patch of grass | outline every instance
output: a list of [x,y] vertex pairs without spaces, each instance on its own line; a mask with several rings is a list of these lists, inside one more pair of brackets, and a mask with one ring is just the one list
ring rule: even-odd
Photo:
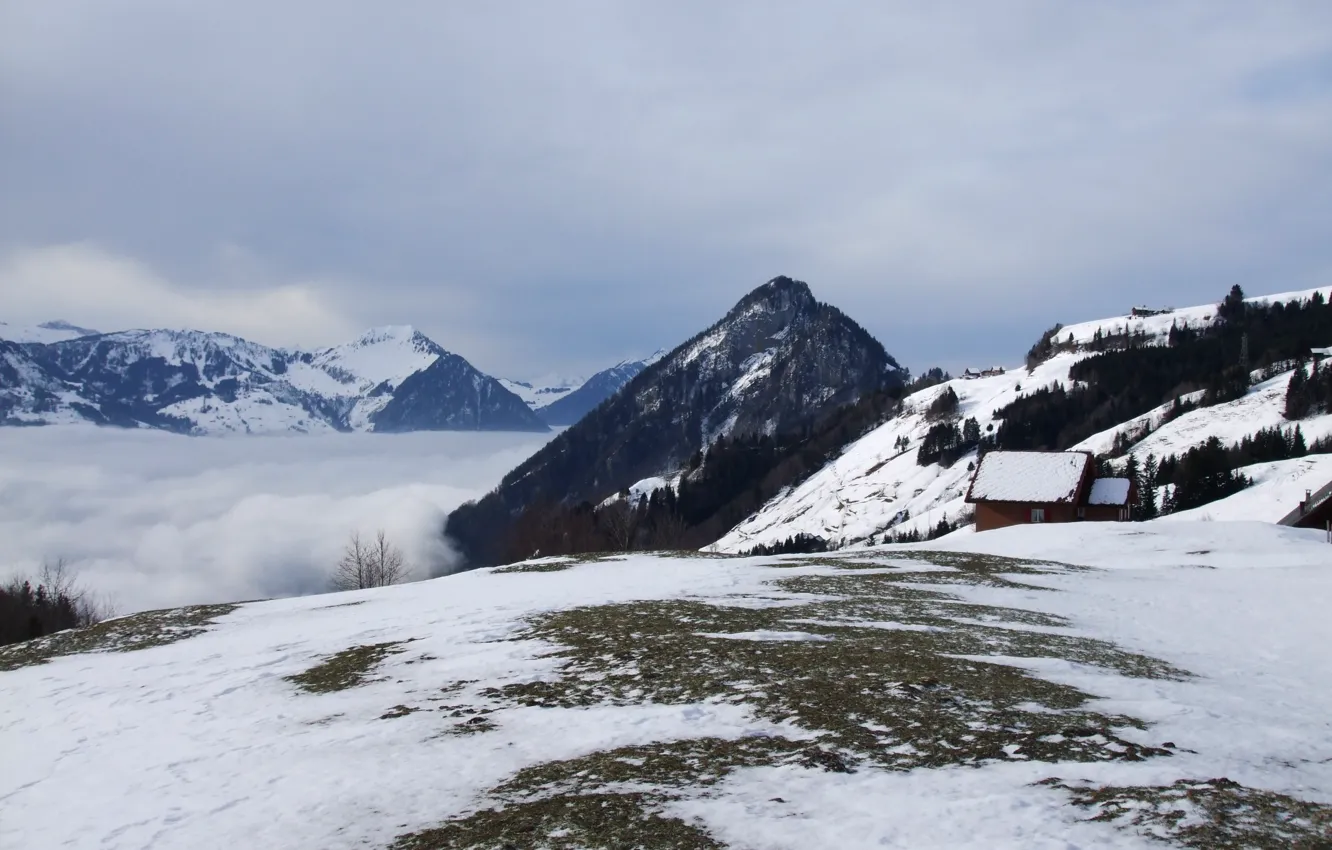
[[948,575],[953,582],[1007,586],[1008,576],[1061,570],[1059,565],[969,556],[908,554],[949,570],[943,573],[871,572],[887,564],[819,557],[773,564],[833,566],[837,572],[778,579],[768,607],[729,606],[686,599],[591,606],[539,615],[514,639],[543,641],[563,663],[555,680],[512,684],[479,692],[492,705],[572,708],[597,705],[728,703],[745,705],[759,717],[801,729],[793,738],[700,739],[618,749],[527,768],[490,792],[497,807],[454,819],[433,830],[406,836],[396,846],[413,850],[459,847],[718,847],[694,825],[662,818],[661,809],[670,800],[705,789],[742,766],[794,764],[838,773],[873,767],[896,770],[1008,760],[1077,761],[1139,760],[1170,755],[1168,748],[1143,746],[1117,736],[1116,729],[1144,726],[1139,720],[1090,711],[1087,693],[1031,675],[1018,667],[976,660],[978,656],[1059,657],[1136,677],[1183,678],[1188,673],[1104,642],[1042,631],[1070,626],[1064,618],[1025,610],[970,604],[939,589],[916,586]]
[[394,719],[404,717],[423,710],[419,708],[400,704],[391,708],[378,718],[381,719]]
[[564,798],[543,798],[478,812],[466,818],[449,822],[440,827],[400,837],[392,846],[396,850],[511,850],[535,848],[547,850],[720,850],[725,846],[715,841],[702,829],[677,818],[666,817],[654,810],[655,800],[651,795],[631,792],[620,794],[593,794]]
[[458,737],[489,732],[497,728],[496,724],[488,718],[481,716],[475,716],[463,721],[455,723],[445,728],[442,733],[443,735],[454,736]]
[[949,553],[893,553],[891,561],[919,560],[944,572],[881,571],[892,562],[819,556],[773,562],[773,567],[830,566],[835,572],[778,579],[768,606],[713,604],[690,600],[651,601],[586,607],[537,615],[515,639],[543,641],[562,662],[557,679],[484,689],[478,694],[492,705],[570,708],[597,705],[728,703],[745,705],[758,716],[802,730],[792,738],[700,739],[610,750],[524,769],[489,793],[495,806],[400,839],[401,850],[465,847],[714,847],[719,845],[697,826],[661,816],[668,801],[706,789],[740,767],[791,764],[841,773],[870,767],[897,770],[1007,760],[1078,761],[1138,760],[1170,756],[1169,748],[1142,746],[1117,736],[1116,729],[1144,726],[1138,719],[1090,711],[1088,694],[1029,674],[1016,666],[984,662],[983,656],[1062,658],[1136,677],[1183,678],[1189,674],[1158,660],[1130,653],[1103,641],[1049,632],[1072,625],[1064,618],[1032,611],[971,604],[927,583],[1018,586],[1014,577],[1074,569],[1061,564]]
[[55,657],[94,652],[127,652],[167,645],[202,633],[219,618],[239,607],[235,603],[150,611],[106,621],[87,628],[63,631],[52,635],[0,648],[0,672],[10,671],[47,662]]
[[537,573],[544,572],[557,572],[566,570],[582,562],[567,561],[535,563],[520,563],[491,570],[493,574]]
[[1203,781],[1181,781],[1169,786],[1139,787],[1072,787],[1050,779],[1041,784],[1063,788],[1071,794],[1075,805],[1095,811],[1090,820],[1110,823],[1152,838],[1202,850],[1327,850],[1332,847],[1332,806],[1302,801],[1283,794],[1248,788],[1226,778]]
[[353,647],[331,655],[306,671],[285,678],[307,693],[330,693],[355,687],[365,683],[375,668],[389,655],[403,651],[402,646],[410,641],[395,641]]

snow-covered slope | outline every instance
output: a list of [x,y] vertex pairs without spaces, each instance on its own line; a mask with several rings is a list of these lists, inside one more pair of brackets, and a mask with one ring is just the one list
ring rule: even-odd
[[[1332,820],[1332,662],[1324,649],[1332,640],[1332,575],[1319,534],[1252,524],[1183,523],[1134,529],[1110,524],[1012,529],[948,540],[936,549],[886,548],[849,557],[726,559],[682,555],[537,562],[379,590],[143,615],[1,651],[0,847],[115,850],[150,847],[228,848],[641,847],[1023,850],[1063,848],[1146,849],[1204,834],[1215,842],[1187,846],[1322,847]],[[1107,566],[1077,570],[1050,560]]]
[[1162,517],[1160,522],[1199,521],[1245,521],[1278,522],[1293,510],[1305,497],[1307,493],[1315,492],[1332,481],[1332,455],[1319,454],[1300,458],[1251,465],[1237,470],[1254,481],[1253,485],[1229,497],[1192,510],[1182,511]]
[[[958,396],[960,418],[976,417],[983,433],[1000,423],[992,414],[1017,398],[1021,387],[1038,387],[1067,378],[1068,368],[1082,356],[1065,352],[1042,364],[1030,375],[1023,368],[984,378],[954,380],[919,392],[905,398],[902,413],[854,443],[821,470],[790,491],[779,495],[709,548],[722,552],[740,552],[759,545],[770,545],[799,534],[820,536],[839,546],[872,541],[887,531],[928,530],[944,519],[954,522],[968,510],[964,501],[975,453],[963,457],[950,467],[917,465],[917,449],[933,422],[927,413],[931,403],[950,387]],[[899,447],[904,437],[908,448]]]
[[640,373],[663,358],[667,352],[661,349],[645,360],[623,361],[595,374],[572,391],[559,398],[544,403],[539,410],[542,419],[552,425],[572,425],[603,402],[615,394]]
[[582,377],[569,377],[554,375],[550,375],[529,381],[520,381],[503,378],[498,379],[505,388],[520,398],[533,410],[539,410],[570,395],[584,385],[587,379]]
[[[905,398],[903,413],[847,447],[843,454],[797,487],[776,497],[711,547],[720,552],[740,552],[759,545],[771,545],[798,534],[818,535],[840,546],[882,541],[886,532],[928,531],[944,519],[953,522],[971,513],[965,499],[974,453],[949,467],[916,465],[917,448],[932,423],[926,415],[930,403],[949,386],[959,395],[959,418],[976,417],[983,435],[1002,422],[992,415],[1016,399],[1022,391],[1068,382],[1069,367],[1092,352],[1079,348],[1062,351],[1029,372],[1019,367],[997,376],[955,380]],[[1142,459],[1180,453],[1217,435],[1226,445],[1273,425],[1293,426],[1282,415],[1286,387],[1293,372],[1288,370],[1252,387],[1244,399],[1198,409],[1163,424],[1168,405],[1089,438],[1073,448],[1103,453],[1110,449],[1117,434],[1150,434],[1135,444],[1132,453]],[[1142,330],[1150,343],[1164,344],[1172,322],[1194,326],[1215,321],[1213,304],[1137,319],[1125,317],[1080,323],[1062,329],[1057,338],[1063,342],[1070,333],[1076,343],[1089,343],[1100,329],[1102,335]],[[1300,421],[1307,442],[1332,434],[1332,414]],[[1316,293],[1332,298],[1332,288],[1323,288],[1251,298],[1252,303],[1309,299]],[[1230,515],[1233,511],[1218,503],[1214,515]],[[908,439],[908,450],[899,448],[902,437]]]
[[23,361],[22,379],[12,363],[10,378],[0,382],[0,424],[44,424],[85,421],[130,427],[152,427],[197,434],[376,430],[377,420],[406,380],[430,372],[442,358],[449,358],[449,381],[433,380],[428,393],[414,392],[411,415],[394,417],[393,430],[456,428],[543,430],[545,425],[494,381],[408,326],[373,329],[348,344],[311,352],[274,349],[225,334],[195,331],[137,330],[17,346],[6,355],[14,362]]
[[519,381],[500,378],[500,384],[522,399],[548,424],[556,426],[573,424],[616,392],[646,368],[661,359],[667,352],[661,350],[642,360],[626,360],[598,372],[588,378],[550,375],[528,381]]
[[0,320],[0,340],[22,343],[33,343],[44,344],[74,339],[84,336],[96,335],[98,331],[79,327],[64,321],[56,320],[31,326],[10,324]]
[[[1056,339],[1060,342],[1065,342],[1071,337],[1076,344],[1086,344],[1092,342],[1098,332],[1103,336],[1111,336],[1129,331],[1145,335],[1149,342],[1164,343],[1173,324],[1183,328],[1201,328],[1216,323],[1217,304],[1206,304],[1190,307],[1166,310],[1157,315],[1135,317],[1131,315],[1083,322],[1063,327],[1058,333]],[[1317,292],[1327,299],[1332,298],[1332,285],[1317,288],[1249,297],[1245,299],[1248,304],[1269,304],[1278,302],[1307,301]]]

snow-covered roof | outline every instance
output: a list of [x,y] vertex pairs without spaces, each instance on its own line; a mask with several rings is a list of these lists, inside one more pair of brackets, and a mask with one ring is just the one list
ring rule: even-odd
[[1123,506],[1128,502],[1130,491],[1130,480],[1126,478],[1097,478],[1093,482],[1088,499],[1088,505],[1100,505]]
[[1318,348],[1316,347],[1311,349],[1311,353],[1324,356],[1332,356],[1332,346],[1328,347]]
[[1050,503],[1073,502],[1077,499],[1079,486],[1091,461],[1090,454],[1079,452],[1035,452],[991,451],[983,457],[971,485],[967,501],[1029,502]]

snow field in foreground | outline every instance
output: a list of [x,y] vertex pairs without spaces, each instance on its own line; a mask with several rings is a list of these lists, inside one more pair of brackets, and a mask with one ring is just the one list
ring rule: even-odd
[[[1180,523],[1145,526],[1106,524],[1017,528],[938,541],[931,547],[890,547],[833,557],[742,559],[646,555],[578,562],[556,560],[381,590],[250,604],[222,616],[201,635],[133,652],[73,655],[0,673],[0,733],[7,769],[0,773],[0,847],[377,847],[445,825],[494,826],[484,810],[499,805],[514,818],[541,811],[541,799],[645,798],[655,816],[723,843],[760,848],[857,847],[1107,848],[1160,846],[1143,832],[1096,821],[1046,778],[1135,788],[1217,778],[1315,803],[1332,804],[1332,617],[1332,550],[1316,535],[1256,523]],[[862,716],[821,715],[820,691],[778,678],[746,684],[740,672],[787,665],[816,674],[831,667],[830,688],[862,675],[872,696],[844,689]],[[393,644],[356,686],[309,694],[286,678],[310,673],[346,649]],[[898,645],[936,651],[937,681],[905,668],[870,670],[858,664]],[[928,766],[924,747],[968,749],[964,725],[997,748],[973,766]],[[690,773],[661,754],[715,740],[701,758],[717,775]],[[894,719],[925,710],[953,738],[943,743]],[[1002,683],[1024,702],[1004,708],[975,699]],[[1038,737],[1010,737],[1000,720],[1046,730]],[[1049,729],[1092,724],[1077,742]],[[549,828],[552,843],[582,829],[573,823]],[[1083,562],[1100,569],[1068,570],[1044,561]],[[1114,754],[1138,747],[1146,758],[1126,761]],[[574,643],[552,656],[561,633]]]

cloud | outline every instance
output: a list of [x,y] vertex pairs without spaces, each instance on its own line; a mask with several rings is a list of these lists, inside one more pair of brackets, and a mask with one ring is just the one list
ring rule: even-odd
[[350,532],[383,529],[403,550],[418,577],[445,572],[456,564],[441,534],[446,512],[493,487],[502,475],[541,446],[541,436],[512,434],[429,433],[401,435],[342,435],[218,438],[189,438],[157,432],[54,427],[12,430],[0,444],[0,573],[35,573],[43,561],[66,558],[87,585],[114,597],[125,610],[322,592]]
[[[172,283],[141,262],[111,253],[89,244],[71,244],[13,250],[0,257],[0,298],[7,321],[32,323],[59,318],[107,331],[149,327],[183,328],[226,332],[271,345],[327,344],[349,337],[356,327],[330,305],[328,296],[317,283],[293,283],[256,287],[252,281],[225,289],[188,289]],[[230,248],[223,261],[233,268],[255,266],[252,261]]]
[[1173,3],[1070,4],[1040,0],[954,5],[837,0],[823,4],[681,2],[660,6],[591,0],[554,5],[404,4],[372,11],[349,0],[172,4],[154,0],[16,0],[0,30],[0,168],[6,168],[0,231],[30,247],[90,239],[178,280],[205,281],[216,243],[242,245],[335,302],[359,325],[409,320],[488,370],[517,375],[592,364],[683,339],[718,315],[747,289],[780,272],[800,277],[862,321],[900,357],[923,361],[957,354],[934,327],[950,326],[986,359],[1013,359],[1050,322],[1100,315],[1140,300],[1187,303],[1216,298],[1236,280],[1256,291],[1311,286],[1332,262],[1332,249],[1318,226],[1332,214],[1332,12],[1323,0],[1183,0]]

